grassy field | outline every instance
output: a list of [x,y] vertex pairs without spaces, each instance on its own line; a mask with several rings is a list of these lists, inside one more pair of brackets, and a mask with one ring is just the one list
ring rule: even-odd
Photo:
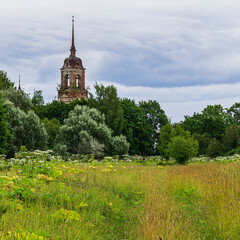
[[60,159],[54,158],[50,154],[38,152],[20,156],[6,164],[0,161],[0,239],[107,239],[111,240],[116,239],[188,239],[240,239],[240,165],[237,160],[233,163],[210,163],[163,167],[159,165],[144,166],[134,162],[111,162],[105,161],[101,163],[91,160],[87,163],[82,163],[78,161],[65,162]]

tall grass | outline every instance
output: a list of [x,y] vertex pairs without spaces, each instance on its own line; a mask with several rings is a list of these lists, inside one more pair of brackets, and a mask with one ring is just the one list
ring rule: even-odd
[[[8,172],[7,176],[0,177],[1,189],[0,207],[1,229],[0,235],[4,240],[9,235],[9,231],[33,233],[52,239],[134,239],[135,233],[139,223],[138,219],[142,212],[142,203],[144,198],[144,194],[138,184],[138,175],[140,174],[137,168],[132,168],[114,167],[108,164],[100,167],[84,166],[73,166],[67,163],[63,165],[54,165],[54,171],[50,174],[55,175],[58,171],[59,176],[54,178],[43,174],[30,174],[14,177],[15,171]],[[3,171],[2,175],[7,173]]]
[[240,210],[239,206],[240,200],[240,164],[236,163],[232,164],[213,164],[208,164],[170,167],[160,171],[156,168],[152,168],[145,177],[145,187],[146,195],[144,209],[144,214],[141,220],[141,225],[138,237],[140,239],[240,239],[240,231],[239,222]]
[[240,191],[240,163],[217,163],[194,165],[164,167],[150,166],[143,166],[136,163],[100,163],[94,162],[90,163],[66,162],[59,161],[55,162],[41,160],[14,166],[9,169],[3,169],[0,173],[0,239],[110,239],[154,239],[158,240],[162,239],[239,239],[240,233],[240,217],[239,199]]

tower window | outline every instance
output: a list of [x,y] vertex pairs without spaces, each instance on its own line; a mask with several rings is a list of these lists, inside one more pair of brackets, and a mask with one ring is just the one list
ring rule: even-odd
[[76,82],[78,86],[78,88],[81,88],[81,77],[78,73],[78,75],[76,75]]
[[70,86],[69,85],[69,80],[70,78],[68,74],[66,74],[65,79],[66,83],[66,87]]

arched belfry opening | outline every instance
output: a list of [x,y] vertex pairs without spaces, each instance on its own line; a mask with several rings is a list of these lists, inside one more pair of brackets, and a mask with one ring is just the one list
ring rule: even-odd
[[65,85],[64,83],[65,88],[68,88],[69,86],[69,80],[70,78],[68,74],[66,74],[65,77]]
[[76,79],[76,83],[79,89],[80,88],[81,90],[81,76],[78,74],[77,73]]
[[59,70],[61,70],[61,85],[59,90],[58,91],[58,101],[69,102],[70,102],[76,99],[79,99],[83,98],[87,100],[88,98],[88,92],[85,88],[85,69],[82,64],[82,60],[76,56],[75,40],[74,35],[74,17],[72,17],[72,40],[69,57],[64,60],[64,62],[63,67]]

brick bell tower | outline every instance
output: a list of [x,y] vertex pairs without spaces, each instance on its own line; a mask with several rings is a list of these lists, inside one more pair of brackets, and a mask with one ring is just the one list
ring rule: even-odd
[[58,91],[58,101],[69,102],[70,102],[76,99],[80,99],[83,98],[87,100],[88,98],[88,92],[85,88],[85,69],[82,64],[82,60],[80,58],[76,57],[76,51],[74,43],[74,17],[72,17],[72,43],[70,51],[70,56],[64,60],[64,62],[63,67],[59,70],[61,70],[61,85],[59,90]]

